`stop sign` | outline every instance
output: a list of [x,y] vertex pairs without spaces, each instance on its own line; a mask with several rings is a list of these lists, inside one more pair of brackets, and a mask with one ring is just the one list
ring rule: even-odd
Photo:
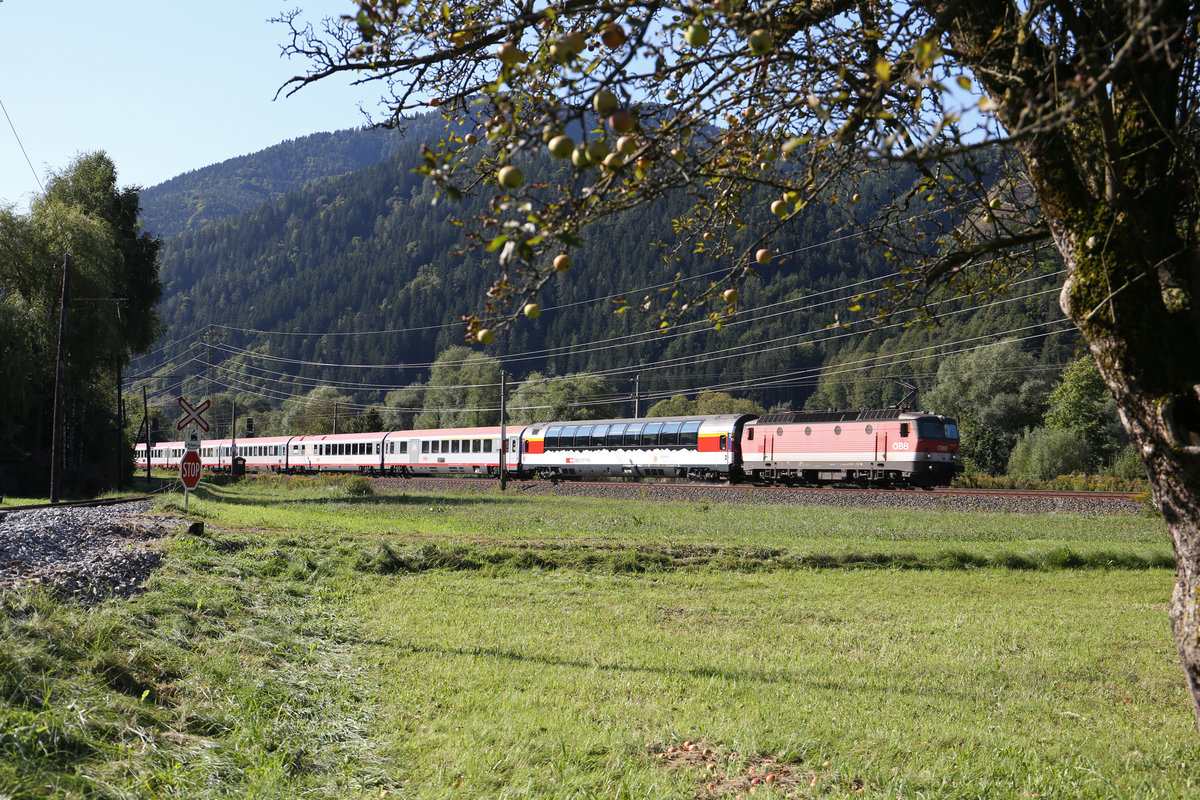
[[201,472],[201,460],[197,451],[189,450],[183,456],[179,466],[180,478],[184,485],[189,490],[194,489],[197,485],[199,481]]

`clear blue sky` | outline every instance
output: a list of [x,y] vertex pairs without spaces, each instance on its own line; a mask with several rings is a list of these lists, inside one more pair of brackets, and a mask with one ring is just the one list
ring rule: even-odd
[[287,40],[287,27],[266,20],[298,7],[311,22],[357,9],[352,0],[209,0],[185,3],[180,0],[65,0],[0,0],[0,99],[33,166],[32,171],[6,118],[0,113],[0,205],[14,204],[23,213],[49,171],[62,171],[78,153],[103,150],[115,161],[120,186],[152,186],[178,174],[315,132],[361,126],[364,120],[359,104],[374,112],[379,93],[350,87],[348,80],[309,87],[291,98],[272,99],[287,78],[305,71],[305,63],[280,57],[280,46]]

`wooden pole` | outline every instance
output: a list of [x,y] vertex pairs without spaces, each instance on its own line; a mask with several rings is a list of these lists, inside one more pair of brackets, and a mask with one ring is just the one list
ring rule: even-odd
[[507,462],[506,412],[506,395],[507,377],[506,372],[502,369],[501,374],[500,407],[500,471],[500,485],[501,491],[506,491],[507,472],[506,468]]
[[72,257],[68,252],[64,258],[59,322],[52,433],[51,476],[50,503],[58,503],[60,498],[63,437],[63,409],[65,401],[65,355],[67,320],[69,300],[69,286]]

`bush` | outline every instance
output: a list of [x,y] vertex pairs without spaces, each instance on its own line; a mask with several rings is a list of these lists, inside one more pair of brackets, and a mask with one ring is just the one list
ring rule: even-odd
[[363,476],[352,476],[345,479],[343,484],[343,488],[347,495],[353,497],[361,497],[373,495],[373,487],[369,479]]
[[1140,480],[1146,478],[1145,468],[1137,452],[1137,446],[1130,443],[1119,451],[1115,456],[1111,465],[1105,472],[1115,478],[1130,480]]
[[1040,480],[1048,480],[1057,476],[1089,472],[1093,461],[1093,455],[1087,441],[1076,432],[1060,429],[1038,428],[1023,435],[1014,447],[1008,463],[1008,471],[1011,476]]

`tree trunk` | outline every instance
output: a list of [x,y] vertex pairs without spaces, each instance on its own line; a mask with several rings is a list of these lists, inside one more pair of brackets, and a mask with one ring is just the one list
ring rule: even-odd
[[[1174,229],[1174,215],[1149,204],[1145,211],[1122,210],[1109,221],[1106,249],[1094,256],[1093,234],[1065,228],[1061,220],[1048,219],[1069,271],[1060,300],[1063,310],[1080,328],[1117,403],[1124,424],[1139,449],[1158,506],[1170,530],[1177,562],[1177,578],[1169,615],[1200,731],[1200,332],[1195,301],[1179,302],[1180,297],[1197,297],[1193,255]],[[1182,296],[1179,281],[1168,279],[1170,274],[1185,276]]]
[[[1177,580],[1169,615],[1200,731],[1200,260],[1195,183],[1200,179],[1187,147],[1193,136],[1183,71],[1193,46],[1191,5],[1173,0],[1149,4],[1095,1],[1072,4],[1072,48],[1046,42],[1010,0],[929,0],[963,59],[971,64],[989,96],[997,101],[997,118],[1013,137],[1045,220],[1068,269],[1059,304],[1085,337],[1145,466],[1158,505],[1169,528],[1177,560]],[[1070,109],[1069,123],[1053,119],[1060,109]]]

